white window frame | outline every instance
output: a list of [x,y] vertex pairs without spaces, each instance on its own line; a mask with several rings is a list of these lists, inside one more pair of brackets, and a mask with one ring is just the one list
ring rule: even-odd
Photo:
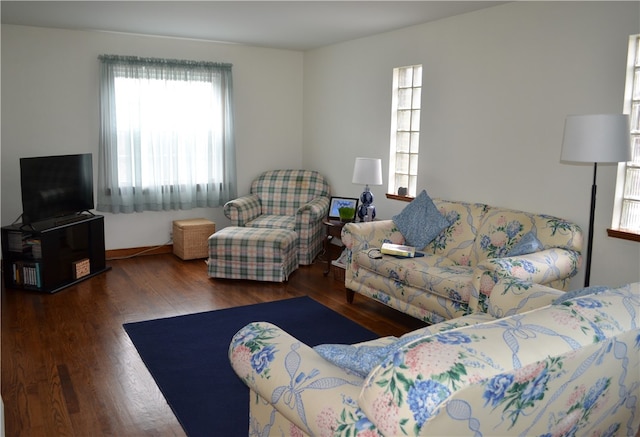
[[619,163],[618,167],[612,224],[612,229],[629,234],[640,236],[640,34],[629,36],[629,46],[623,109],[623,113],[630,115],[630,130],[632,150],[632,161]]
[[115,213],[187,209],[219,206],[236,197],[236,174],[231,65],[212,62],[111,55],[100,55],[100,117],[98,195],[97,210]]
[[[392,101],[390,143],[390,158],[388,192],[390,193],[415,197],[417,184],[419,150],[420,120],[422,93],[422,79],[423,69],[421,64],[393,68]],[[401,80],[401,73],[411,68],[411,79],[410,83]],[[398,191],[400,187],[406,188],[407,192],[402,194]]]

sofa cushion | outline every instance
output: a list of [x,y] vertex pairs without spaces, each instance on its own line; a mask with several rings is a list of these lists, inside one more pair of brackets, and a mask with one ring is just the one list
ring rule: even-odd
[[259,228],[273,228],[280,229],[295,230],[295,216],[275,215],[268,215],[264,214],[257,217],[257,218],[246,223],[246,227]]
[[438,210],[424,189],[410,204],[405,207],[401,213],[393,217],[394,222],[405,238],[407,244],[421,250],[439,234],[439,233],[450,225],[446,219]]
[[521,238],[528,232],[533,232],[545,248],[563,248],[579,252],[582,247],[582,235],[576,225],[559,218],[542,214],[538,214],[498,207],[489,207],[478,227],[477,237],[474,243],[471,255],[473,266],[487,259],[505,257]]
[[530,231],[523,236],[509,251],[506,256],[519,256],[536,252],[542,250],[544,247],[542,243],[538,239],[534,233]]
[[[473,269],[472,267],[456,265],[453,261],[445,257],[427,254],[423,257],[403,259],[385,255],[380,259],[371,259],[365,250],[353,254],[353,261],[358,267],[358,278],[369,286],[383,291],[388,295],[410,301],[414,305],[420,306],[427,299],[434,296],[440,296],[458,303],[468,303],[470,297]],[[414,289],[415,294],[410,294],[409,287]]]
[[300,207],[318,197],[329,197],[330,189],[328,182],[320,173],[311,170],[297,169],[268,170],[260,175],[251,183],[250,193],[259,197],[263,214],[293,216]]
[[513,246],[520,240],[523,235],[531,230],[536,219],[533,214],[527,212],[512,210],[504,208],[491,207],[483,217],[481,222],[478,227],[478,233],[472,251],[472,264],[476,265],[480,262],[486,259],[505,257]]
[[471,266],[470,255],[477,232],[477,228],[488,207],[487,205],[478,203],[470,203],[444,200],[442,199],[433,199],[434,203],[442,215],[445,216],[450,225],[433,239],[424,250],[430,253],[448,258],[452,260],[457,264],[467,266]]

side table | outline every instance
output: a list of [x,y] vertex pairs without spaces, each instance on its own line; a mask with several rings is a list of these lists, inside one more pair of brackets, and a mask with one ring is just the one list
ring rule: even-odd
[[326,235],[323,246],[325,254],[327,261],[327,265],[326,269],[323,273],[324,276],[326,276],[330,273],[332,259],[330,255],[330,241],[334,238],[340,238],[342,229],[346,223],[342,222],[338,220],[327,220],[322,221],[326,229]]

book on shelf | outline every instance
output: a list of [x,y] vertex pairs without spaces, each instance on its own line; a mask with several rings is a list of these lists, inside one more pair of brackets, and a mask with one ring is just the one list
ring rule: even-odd
[[383,254],[398,256],[405,257],[414,257],[416,252],[414,247],[406,245],[402,245],[390,243],[383,243],[380,252]]
[[36,262],[21,261],[17,261],[12,264],[13,276],[13,282],[17,285],[40,288],[42,285],[41,278],[40,263]]

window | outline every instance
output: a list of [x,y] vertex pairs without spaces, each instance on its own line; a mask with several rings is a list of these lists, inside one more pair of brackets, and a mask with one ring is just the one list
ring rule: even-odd
[[632,161],[619,164],[617,184],[615,210],[614,210],[612,227],[617,230],[640,235],[640,35],[630,36],[627,76],[625,91],[624,107],[623,112],[630,115],[630,127],[632,154]]
[[231,65],[202,62],[169,60],[106,55],[98,57],[101,61],[100,118],[100,147],[97,210],[115,213],[154,210],[188,209],[221,205],[235,196],[235,155],[231,96],[232,92]]
[[411,196],[415,197],[417,181],[419,145],[422,74],[422,65],[414,65],[393,69],[392,113],[391,124],[390,146],[389,193]]

